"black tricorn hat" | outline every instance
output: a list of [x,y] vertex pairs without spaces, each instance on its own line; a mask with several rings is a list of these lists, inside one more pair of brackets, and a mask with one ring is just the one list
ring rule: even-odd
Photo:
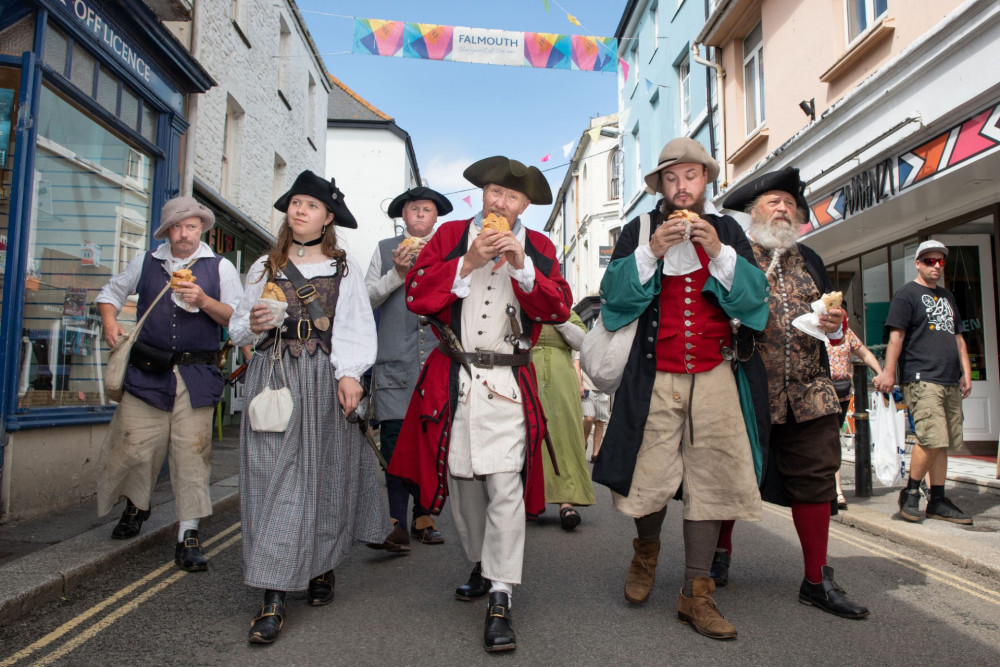
[[401,217],[404,206],[410,201],[428,200],[434,203],[439,216],[446,215],[452,211],[453,207],[450,201],[443,195],[432,189],[422,186],[411,188],[394,198],[388,207],[387,213],[390,218],[396,218]]
[[731,210],[745,212],[748,206],[758,197],[767,192],[777,190],[786,192],[792,195],[795,199],[797,206],[808,215],[809,207],[804,195],[805,184],[801,181],[798,168],[792,167],[787,167],[780,170],[761,175],[741,185],[728,195],[723,202],[723,206]]
[[468,167],[462,174],[467,180],[478,187],[482,188],[490,184],[496,184],[522,193],[534,204],[551,204],[553,200],[551,190],[545,177],[539,169],[533,166],[529,167],[518,161],[502,156],[493,156],[476,162]]
[[299,174],[291,188],[274,203],[274,208],[286,213],[291,199],[295,195],[306,195],[321,201],[334,216],[334,224],[346,228],[356,229],[358,225],[356,220],[345,204],[343,193],[336,187],[334,179],[326,180],[316,175],[311,170],[306,170]]

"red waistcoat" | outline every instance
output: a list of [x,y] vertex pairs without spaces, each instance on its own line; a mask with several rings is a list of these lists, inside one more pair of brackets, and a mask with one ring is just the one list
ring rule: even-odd
[[701,265],[699,270],[683,276],[662,276],[660,298],[660,317],[656,347],[657,371],[673,373],[702,373],[710,370],[722,362],[721,347],[730,345],[731,333],[729,318],[723,310],[702,295],[702,290],[710,275],[708,269],[709,259],[701,245],[695,245]]

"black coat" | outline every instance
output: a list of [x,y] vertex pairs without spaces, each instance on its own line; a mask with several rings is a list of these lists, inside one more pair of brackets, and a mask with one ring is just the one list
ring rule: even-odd
[[[593,472],[593,480],[624,496],[629,494],[638,451],[641,445],[656,373],[656,354],[657,326],[660,320],[660,299],[655,297],[640,317],[632,347],[621,384],[615,395],[613,412]],[[768,388],[763,362],[755,350],[743,367],[750,383],[761,444],[767,462],[766,445],[769,426]],[[730,216],[703,214],[702,218],[712,223],[721,242],[734,248],[737,254],[756,266],[756,261],[751,245],[740,225]],[[612,254],[612,261],[631,255],[638,246],[639,218],[635,218],[625,225]],[[737,337],[737,346],[740,351],[751,349],[753,332],[742,326]],[[660,222],[661,215],[657,209],[650,213],[650,236]]]

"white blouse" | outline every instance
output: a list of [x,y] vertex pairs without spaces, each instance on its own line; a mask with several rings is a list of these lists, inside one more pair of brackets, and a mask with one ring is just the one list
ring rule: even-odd
[[[374,318],[361,269],[354,260],[348,257],[348,271],[341,281],[335,317],[333,325],[330,360],[334,368],[334,377],[338,380],[346,375],[358,380],[375,363],[377,348],[377,336]],[[252,307],[259,302],[266,283],[266,256],[261,256],[251,267],[247,275],[243,298],[233,313],[229,325],[229,333],[235,345],[252,345],[257,337],[250,329],[249,315]],[[295,264],[305,279],[336,275],[335,264],[331,259],[320,263]]]

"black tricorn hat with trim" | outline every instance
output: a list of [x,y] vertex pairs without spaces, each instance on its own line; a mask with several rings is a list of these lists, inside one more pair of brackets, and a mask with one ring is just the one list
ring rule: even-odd
[[299,174],[291,188],[274,203],[274,208],[286,213],[292,196],[299,194],[309,196],[321,201],[334,216],[334,224],[346,228],[356,229],[358,225],[356,220],[344,202],[344,194],[336,187],[334,179],[326,180],[316,175],[310,170],[306,170]]
[[551,204],[553,200],[548,181],[539,169],[533,166],[527,166],[520,162],[503,156],[493,156],[475,162],[463,172],[463,176],[470,182],[480,188],[493,184],[521,192],[534,204]]
[[450,201],[443,195],[432,189],[422,186],[411,188],[394,198],[388,207],[387,213],[390,218],[396,218],[401,217],[404,206],[411,201],[428,200],[434,203],[439,216],[446,215],[452,211],[453,207]]
[[744,212],[755,199],[766,192],[777,190],[786,192],[792,195],[795,199],[797,206],[808,215],[809,207],[804,195],[805,184],[801,181],[798,168],[792,167],[787,167],[780,170],[761,175],[739,186],[724,199],[723,206],[727,209]]

